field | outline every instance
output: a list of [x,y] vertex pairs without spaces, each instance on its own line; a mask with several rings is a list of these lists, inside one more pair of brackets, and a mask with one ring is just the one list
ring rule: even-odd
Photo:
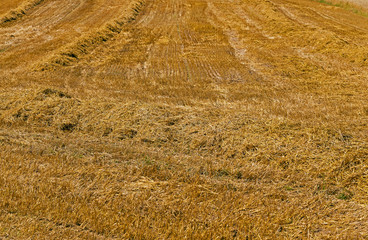
[[368,239],[368,11],[366,1],[274,0],[0,0],[0,239]]

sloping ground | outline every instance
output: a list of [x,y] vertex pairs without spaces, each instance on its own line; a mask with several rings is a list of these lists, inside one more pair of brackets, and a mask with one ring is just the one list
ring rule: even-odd
[[0,238],[9,239],[261,239],[364,239],[368,237],[367,159],[368,155],[368,22],[365,9],[357,6],[307,0],[179,0],[133,1],[46,0],[24,12],[23,16],[0,25],[0,177]]
[[366,8],[368,7],[368,2],[364,0],[350,0],[348,1],[354,4],[362,6]]
[[[8,22],[5,21],[0,30],[0,51],[2,52],[1,59],[0,68],[4,71],[21,67],[23,72],[25,68],[35,65],[38,59],[46,59],[58,52],[58,50],[76,42],[82,41],[92,35],[104,30],[110,22],[120,21],[122,23],[134,15],[134,6],[142,1],[129,0],[123,1],[97,1],[81,0],[55,1],[45,0],[43,1],[32,1],[38,3],[37,5],[26,3],[26,12],[22,6],[19,11],[26,15]],[[12,11],[10,12],[6,15],[13,16]]]
[[17,7],[23,0],[15,0],[11,1],[3,1],[1,5],[0,6],[0,15],[2,15],[8,12],[10,10],[8,9],[13,9]]

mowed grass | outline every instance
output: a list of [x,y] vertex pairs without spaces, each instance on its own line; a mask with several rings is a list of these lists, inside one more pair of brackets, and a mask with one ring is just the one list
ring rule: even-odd
[[[313,1],[226,1],[145,1],[131,22],[118,26],[118,31],[107,31],[109,25],[103,25],[107,38],[99,39],[96,44],[78,44],[87,36],[98,36],[99,28],[71,40],[64,36],[64,45],[45,56],[39,56],[35,50],[42,49],[44,37],[40,34],[39,44],[20,39],[0,56],[1,71],[0,110],[0,238],[9,239],[365,239],[368,235],[367,183],[368,137],[367,47],[368,31],[367,18],[342,9],[332,9]],[[78,54],[65,64],[50,60],[65,56],[65,48]],[[31,14],[11,24],[15,27],[33,19]],[[51,63],[52,67],[41,69],[33,67]],[[24,59],[16,63],[21,52]],[[3,27],[5,35],[11,28]]]

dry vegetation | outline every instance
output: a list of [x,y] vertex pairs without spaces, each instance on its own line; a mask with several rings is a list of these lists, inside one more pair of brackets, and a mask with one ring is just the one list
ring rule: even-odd
[[10,10],[10,11],[0,18],[0,25],[2,25],[18,20],[24,16],[25,15],[31,10],[44,2],[44,0],[33,0],[31,1],[26,1],[21,5],[18,8]]
[[17,1],[2,0],[0,38],[0,239],[368,239],[368,25],[367,10],[360,6],[333,1],[293,0],[78,0]]

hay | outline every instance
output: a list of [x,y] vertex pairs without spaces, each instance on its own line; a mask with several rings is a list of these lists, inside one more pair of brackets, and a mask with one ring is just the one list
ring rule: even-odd
[[125,25],[135,20],[144,6],[146,2],[142,0],[138,0],[130,3],[130,5],[122,16],[107,23],[104,26],[97,30],[87,34],[81,37],[75,41],[63,47],[52,54],[52,56],[36,64],[33,68],[37,71],[42,71],[51,70],[61,66],[69,66],[79,61],[79,59],[90,52],[95,48],[101,44],[109,40],[121,32],[124,26]]
[[22,18],[31,10],[35,7],[46,1],[44,0],[28,0],[30,1],[26,1],[17,8],[13,10],[10,11],[2,16],[0,16],[0,25],[7,24],[18,20]]
[[[83,32],[90,22],[103,27],[104,21],[98,17],[112,9],[120,14],[130,1],[87,0],[77,7],[79,1],[54,15],[51,3],[34,21],[30,18],[2,28],[4,41],[14,44],[1,54],[0,133],[0,238],[27,239],[47,238],[52,239],[281,239],[362,239],[368,235],[368,166],[368,103],[366,58],[368,43],[367,19],[346,9],[327,6],[310,0],[240,0],[224,1],[189,0],[147,1],[138,20],[131,24],[126,19],[90,33]],[[54,21],[51,39],[47,29],[28,39],[33,32],[24,35],[12,33],[19,29],[28,30],[23,24],[35,25],[50,17]],[[83,37],[71,45],[56,50],[57,64],[51,61],[50,48],[64,45],[80,33]],[[29,65],[34,63],[51,64],[53,71],[30,71]],[[63,5],[63,1],[55,1],[54,7]]]
[[[248,231],[236,230],[240,236],[264,232],[281,231],[288,235],[302,233],[306,218],[322,229],[331,228],[333,232],[339,232],[336,228],[336,219],[341,220],[341,227],[351,223],[349,219],[356,219],[353,212],[358,211],[355,203],[365,204],[367,180],[365,174],[368,149],[365,144],[368,139],[357,131],[325,122],[321,123],[288,119],[274,119],[250,116],[241,109],[223,109],[208,106],[205,111],[194,107],[185,107],[139,102],[123,102],[111,99],[78,99],[63,91],[51,88],[34,91],[19,91],[0,95],[0,126],[9,129],[27,129],[21,132],[13,131],[0,132],[0,146],[21,150],[32,149],[29,161],[35,161],[34,156],[41,156],[40,163],[53,165],[61,161],[63,174],[59,177],[68,182],[77,178],[88,182],[88,188],[82,186],[74,191],[80,193],[79,208],[84,210],[79,216],[95,231],[109,228],[109,233],[119,234],[124,231],[132,232],[133,226],[126,230],[125,217],[114,220],[120,224],[107,221],[112,215],[116,217],[122,206],[130,213],[135,213],[144,199],[153,198],[145,212],[147,224],[158,224],[163,221],[155,218],[154,214],[166,215],[178,208],[176,215],[184,218],[173,218],[175,225],[186,226],[185,219],[196,219],[201,216],[209,221],[215,216],[213,223],[201,231],[208,234],[221,226],[220,222],[233,223],[240,221],[255,228]],[[32,186],[42,186],[40,190],[57,195],[45,198],[33,190],[27,195],[43,199],[40,210],[53,201],[61,202],[51,214],[78,222],[62,204],[73,201],[36,181]],[[88,209],[108,207],[106,215],[93,220]],[[326,225],[318,225],[318,218],[309,219],[317,212],[326,217]],[[97,196],[103,203],[93,199],[92,206],[88,205],[87,196]],[[7,182],[12,181],[12,189],[24,189],[7,177]],[[214,208],[219,210],[198,215],[201,210]],[[274,209],[276,215],[269,220],[263,221]],[[187,206],[189,200],[195,201],[197,206]],[[72,188],[76,183],[69,182],[64,188]],[[124,196],[135,197],[133,202],[128,201]],[[4,164],[11,164],[13,160],[6,158]],[[24,154],[20,161],[27,166],[32,164],[24,162]],[[29,207],[27,211],[35,211],[36,207]],[[269,230],[272,226],[283,230]],[[77,175],[67,180],[72,172]],[[164,203],[165,208],[155,209]],[[256,216],[262,220],[251,221]],[[50,177],[56,174],[52,168]],[[282,214],[275,210],[283,209]],[[342,221],[340,216],[347,216]],[[151,236],[158,236],[150,231]],[[36,172],[41,170],[28,169]],[[24,206],[17,201],[18,206]],[[250,210],[244,204],[249,204]]]

